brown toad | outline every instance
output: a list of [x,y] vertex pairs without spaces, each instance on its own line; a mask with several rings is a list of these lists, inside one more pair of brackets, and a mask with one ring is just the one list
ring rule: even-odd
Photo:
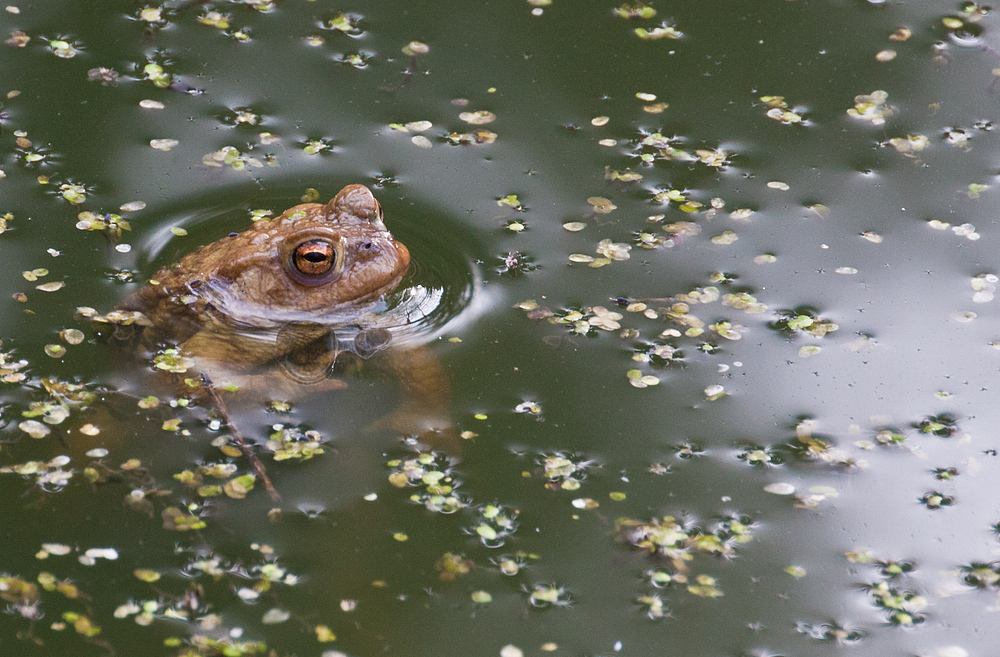
[[[387,312],[383,296],[396,288],[411,264],[409,251],[386,230],[380,205],[365,186],[356,184],[343,188],[328,204],[310,203],[294,206],[271,221],[258,221],[249,229],[200,248],[153,275],[149,283],[121,305],[121,309],[142,312],[149,321],[142,334],[145,345],[175,344],[183,359],[218,385],[232,383],[253,398],[286,399],[308,392],[345,387],[343,380],[331,377],[344,361],[364,359],[388,346],[394,329],[406,325],[407,319]],[[447,428],[448,386],[438,362],[421,347],[394,349],[385,366],[399,379],[405,392],[402,407],[380,425],[413,435]]]

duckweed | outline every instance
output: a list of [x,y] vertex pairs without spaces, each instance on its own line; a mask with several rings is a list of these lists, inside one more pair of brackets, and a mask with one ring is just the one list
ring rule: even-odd
[[476,507],[478,518],[476,524],[467,529],[468,533],[477,535],[483,545],[489,548],[499,548],[505,543],[507,537],[513,534],[517,529],[516,512],[497,504],[486,504]]
[[586,459],[576,454],[559,452],[552,454],[542,454],[538,462],[543,468],[543,475],[547,481],[546,488],[550,490],[578,490],[582,482],[586,479],[588,471],[597,466],[595,460]]
[[297,460],[304,461],[325,453],[323,446],[326,440],[319,431],[311,429],[304,429],[279,423],[272,426],[272,430],[265,445],[272,454],[275,461]]
[[667,23],[664,23],[649,30],[641,27],[634,30],[635,34],[641,39],[646,40],[669,39],[679,39],[683,37],[683,33],[678,30],[673,26]]
[[459,577],[468,574],[474,566],[474,562],[459,554],[446,553],[436,562],[435,567],[440,573],[439,578],[443,581],[453,581]]
[[[502,276],[516,277],[537,268],[535,257],[548,268],[529,281],[489,278],[489,285],[535,285],[521,295],[534,297],[515,306],[534,322],[545,343],[566,350],[560,356],[596,348],[617,353],[620,368],[598,372],[594,377],[614,395],[629,386],[651,388],[636,397],[648,410],[668,395],[688,395],[698,412],[713,412],[698,393],[702,390],[707,400],[732,392],[735,404],[755,399],[739,377],[748,375],[761,363],[748,358],[744,369],[740,360],[753,345],[761,345],[769,339],[783,342],[788,337],[798,342],[786,354],[791,372],[796,352],[801,359],[822,352],[825,357],[808,363],[818,376],[828,376],[830,360],[866,357],[876,346],[872,331],[862,324],[860,333],[850,305],[824,291],[816,294],[825,304],[823,310],[803,307],[773,311],[773,305],[795,300],[793,287],[780,301],[771,296],[777,286],[770,277],[783,273],[768,268],[752,268],[750,255],[730,250],[723,265],[720,246],[741,249],[744,243],[775,250],[752,257],[752,263],[793,267],[802,254],[764,238],[763,225],[769,232],[780,226],[779,201],[764,203],[761,199],[777,199],[774,191],[791,192],[793,185],[800,201],[788,200],[812,231],[834,230],[832,222],[850,221],[855,208],[838,198],[836,205],[811,202],[810,180],[788,178],[792,185],[774,179],[764,190],[762,171],[754,169],[761,152],[757,144],[740,154],[740,138],[720,141],[720,135],[701,127],[686,135],[670,133],[692,111],[686,100],[677,96],[683,88],[670,85],[668,98],[677,110],[674,120],[664,99],[642,91],[631,101],[633,115],[621,115],[619,104],[576,108],[584,126],[567,132],[589,140],[601,158],[615,158],[592,165],[591,186],[595,180],[606,189],[583,187],[588,204],[569,212],[583,216],[583,221],[545,214],[530,220],[512,219],[511,214],[546,210],[550,199],[540,195],[531,211],[522,203],[536,188],[512,183],[518,194],[508,194],[498,202],[502,210],[483,219],[494,231],[516,240],[523,250],[497,249],[499,263],[494,263]],[[200,589],[217,585],[237,603],[263,605],[251,614],[259,631],[261,625],[282,625],[293,619],[321,643],[337,639],[331,627],[299,615],[296,604],[289,600],[276,599],[271,584],[294,584],[295,577],[273,561],[250,566],[210,553],[208,546],[217,545],[213,517],[226,514],[225,505],[234,506],[239,498],[253,498],[254,477],[226,460],[243,456],[227,434],[215,436],[211,444],[222,452],[223,462],[201,453],[202,442],[184,441],[178,449],[191,451],[190,461],[167,482],[156,482],[154,463],[145,455],[130,459],[118,424],[105,415],[84,415],[81,411],[92,402],[95,389],[43,377],[53,368],[65,366],[45,358],[33,362],[42,352],[53,358],[78,355],[70,346],[84,344],[84,331],[62,329],[52,343],[30,347],[15,340],[16,351],[0,354],[0,379],[12,394],[0,404],[0,417],[9,433],[3,442],[3,454],[19,454],[0,467],[3,475],[20,475],[28,487],[37,486],[46,492],[104,489],[106,484],[127,486],[120,492],[127,508],[141,513],[136,517],[159,515],[166,530],[180,532],[175,554],[186,554],[192,557],[180,570],[199,586],[176,585],[177,567],[154,561],[149,567],[134,570],[138,583],[157,584],[156,591],[128,600],[113,601],[95,595],[94,608],[114,609],[113,618],[144,626],[166,619],[183,636],[166,639],[165,646],[170,653],[185,656],[252,655],[295,651],[241,638],[245,628],[222,626],[225,609],[209,611],[208,594]],[[662,433],[661,445],[677,458],[677,473],[689,467],[689,472],[722,457],[735,457],[743,477],[772,477],[782,465],[793,470],[784,477],[796,483],[776,482],[765,485],[766,479],[739,492],[741,495],[759,494],[761,485],[768,494],[794,495],[791,499],[767,498],[764,503],[801,507],[787,512],[805,519],[819,509],[824,514],[843,513],[829,505],[842,487],[839,471],[864,467],[852,450],[874,450],[881,447],[905,447],[906,449],[871,452],[873,464],[897,463],[922,447],[931,445],[929,434],[944,439],[955,437],[948,449],[959,449],[970,439],[975,419],[929,410],[923,420],[901,424],[899,418],[858,419],[846,433],[834,424],[829,436],[819,433],[818,422],[795,419],[794,438],[759,436],[759,426],[747,424],[746,435],[754,435],[753,442],[720,449],[711,439],[689,438],[669,423],[653,425]],[[623,519],[617,535],[634,553],[625,558],[649,560],[656,564],[642,575],[645,592],[631,592],[619,602],[626,605],[635,600],[649,619],[667,619],[690,596],[712,599],[738,585],[723,560],[740,553],[740,546],[756,532],[748,517],[714,519],[680,516],[646,521]],[[365,513],[381,513],[394,498],[404,510],[399,530],[391,534],[397,540],[412,537],[404,547],[411,551],[418,543],[420,522],[435,522],[435,531],[462,526],[471,538],[467,549],[481,551],[505,543],[521,524],[544,533],[553,529],[534,516],[535,509],[525,503],[525,518],[509,499],[485,504],[462,491],[462,478],[469,478],[476,471],[458,472],[457,461],[440,454],[409,454],[389,462],[388,479],[391,487],[404,489],[397,497],[384,492],[366,494]],[[191,23],[202,37],[237,48],[229,39],[244,42],[269,32],[235,27],[247,15],[272,12],[278,8],[269,0],[236,2],[223,12],[220,7],[177,8],[170,5],[129,9],[127,16],[144,32],[142,43],[148,56],[132,67],[119,65],[120,72],[109,68],[92,68],[86,78],[107,86],[91,88],[101,94],[129,88],[132,83],[146,85],[156,99],[143,100],[138,105],[143,110],[172,111],[188,102],[188,98],[170,94],[198,92],[180,77],[201,72],[192,70],[191,54],[198,55],[196,46],[176,53],[158,47]],[[878,91],[854,97],[854,107],[847,110],[848,134],[859,127],[878,127],[883,133],[871,138],[870,152],[860,149],[858,178],[876,179],[881,190],[891,187],[887,184],[896,164],[910,166],[913,176],[924,170],[944,170],[933,158],[980,154],[991,146],[988,122],[952,118],[960,123],[928,126],[908,105],[909,97],[896,98],[899,107],[889,104],[889,93]],[[530,492],[586,490],[569,500],[574,509],[602,509],[597,501],[606,492],[592,479],[608,455],[583,456],[565,449],[554,418],[561,418],[561,401],[545,398],[546,423],[524,422],[525,418],[510,418],[510,412],[476,413],[480,438],[463,456],[478,464],[482,447],[491,441],[538,441],[549,446],[545,451],[523,451],[536,461],[523,484],[530,503]],[[419,41],[400,47],[413,36],[376,34],[385,24],[383,17],[369,21],[358,13],[332,13],[311,18],[292,37],[310,55],[321,55],[350,67],[330,74],[338,76],[375,76],[393,66],[405,66],[399,60],[399,50],[408,58],[427,55],[430,48]],[[358,146],[348,129],[338,141],[322,133],[289,137],[279,127],[289,118],[280,112],[274,118],[251,106],[227,108],[217,121],[233,128],[231,134],[272,125],[275,133],[260,133],[253,143],[214,144],[205,148],[220,148],[201,160],[206,175],[222,174],[207,169],[231,169],[253,173],[259,188],[266,188],[265,167],[276,166],[278,161],[260,148],[273,145],[278,148],[298,146],[303,155],[331,155]],[[18,621],[41,621],[55,629],[98,641],[115,622],[100,617],[87,606],[90,592],[56,574],[40,573],[37,578],[5,574],[0,576],[0,595]],[[858,552],[855,566],[874,570],[854,595],[864,596],[877,617],[894,626],[910,626],[926,621],[929,602],[908,578],[915,569],[912,560],[880,560]],[[113,186],[100,171],[93,173],[98,188],[54,174],[37,176],[37,181],[55,202],[75,208],[76,225],[81,230],[102,232],[114,245],[131,226],[119,215],[87,208],[96,200],[130,213],[144,208],[113,199]],[[986,8],[969,3],[944,18],[934,19],[943,41],[935,44],[906,43],[914,32],[910,28],[899,28],[887,36],[898,50],[898,59],[878,70],[897,75],[904,60],[925,56],[928,63],[959,65],[956,46],[974,44],[985,23]],[[990,223],[968,208],[992,192],[989,171],[967,171],[945,196],[954,196],[953,216],[929,209],[953,223],[934,218],[924,220],[938,239],[966,238],[958,241],[966,248],[990,234]],[[796,89],[765,90],[769,93],[787,93],[787,97],[745,92],[742,99],[734,98],[730,112],[743,105],[762,130],[802,133],[800,129],[820,130],[823,126],[812,125],[813,108],[789,102]],[[657,10],[642,3],[626,3],[612,10],[623,38],[634,34],[649,42],[641,46],[666,58],[691,47],[697,39],[674,41],[685,36],[671,22],[653,23]],[[974,473],[985,459],[958,461],[960,469],[946,463],[920,465],[924,477],[933,476],[941,490],[902,490],[902,497],[919,515],[971,497],[961,487],[967,485],[966,473]],[[304,461],[331,449],[324,435],[304,425],[274,424],[254,439],[274,455],[274,461]],[[505,554],[490,560],[494,567],[475,567],[485,561],[478,552],[468,556],[454,550],[444,554],[439,567],[427,577],[523,576],[538,558],[524,553]],[[99,55],[98,43],[88,41],[86,48],[72,36],[44,36],[14,30],[6,42],[13,52],[28,54],[33,50],[57,66],[77,66],[77,62],[60,61],[81,55],[85,59]],[[428,120],[389,124],[392,131],[408,133],[413,144],[424,149],[444,145],[488,146],[499,137],[486,129],[448,132],[459,125],[436,127]],[[217,419],[204,419],[205,410],[195,396],[170,400],[170,393],[159,393],[178,417],[162,417],[157,412],[140,414],[154,430],[158,426],[200,440],[199,429],[218,431],[223,427]],[[17,130],[9,151],[14,167],[9,177],[52,173],[73,150],[60,151]],[[843,620],[797,621],[793,629],[808,640],[849,645],[861,641],[866,634]],[[623,481],[638,484],[643,478],[667,487],[674,478],[652,478],[649,475],[671,473],[670,465],[649,461],[665,457],[647,455],[635,462],[613,463]],[[529,605],[558,608],[573,603],[576,596],[564,584],[545,581],[523,585]],[[102,316],[91,309],[79,313],[89,319],[99,334],[96,341],[100,348],[102,336],[123,327],[149,325],[140,313],[114,311]],[[864,264],[863,274],[837,283],[875,289],[882,284],[871,261],[851,258],[841,252],[827,271],[853,276],[860,272],[846,264]],[[126,283],[140,279],[140,269],[132,260],[145,255],[136,238],[133,256],[127,243],[108,250],[109,257],[117,259],[107,278]],[[44,542],[37,557],[55,564],[57,557],[73,554],[92,564],[118,552],[114,548],[87,548]],[[994,590],[1000,571],[994,563],[975,561],[958,567],[959,579],[968,587]],[[985,304],[995,299],[996,275],[972,271],[963,276],[972,284],[957,295],[966,302]],[[151,149],[174,151],[170,156],[147,152],[143,157],[178,158],[189,144],[189,134],[152,132]],[[520,388],[501,405],[487,404],[487,407],[510,409],[511,401],[523,400],[513,410],[541,420],[543,406],[528,395],[533,394],[530,384]],[[284,523],[311,522],[311,524],[343,522],[338,508],[319,504],[317,510],[285,515]],[[675,276],[674,262],[697,254],[697,247],[709,246],[699,279]],[[488,604],[499,591],[488,582],[473,582],[456,596],[474,604]],[[517,97],[506,88],[508,79],[488,81],[498,86],[486,90],[504,120]],[[577,289],[581,294],[567,298],[546,277],[585,275],[594,285]],[[154,357],[152,368],[178,374],[190,373],[182,354],[163,352]],[[487,110],[463,111],[458,116],[435,121],[460,121],[473,126],[493,124],[498,116]],[[539,239],[558,220],[566,232],[559,231],[568,242],[552,254]],[[19,214],[0,217],[0,232],[13,231],[15,237],[32,226]],[[61,450],[57,440],[84,441],[82,447],[73,443],[74,456],[86,450],[86,458],[36,454],[39,449]],[[150,411],[160,403],[148,390],[140,390],[129,407]],[[606,499],[627,506],[647,497],[629,488],[629,493],[609,492]],[[895,245],[907,241],[905,222],[891,222],[885,238],[893,237]],[[25,111],[25,105],[0,108],[0,122],[6,125]],[[953,381],[923,390],[922,395],[946,386],[968,404],[970,396]],[[489,147],[472,155],[470,150],[458,157],[481,157],[487,162],[505,155]],[[73,239],[97,239],[93,234],[52,243],[64,253],[71,254],[76,247]],[[873,230],[853,229],[871,245],[883,243],[883,236]],[[402,96],[392,83],[379,79],[380,93],[394,100]],[[391,573],[377,575],[377,588],[397,589]],[[50,605],[50,597],[74,601],[79,606],[67,611]],[[955,97],[927,106],[928,116],[944,108],[954,108]],[[307,412],[307,407],[272,405],[270,410],[286,414]],[[356,43],[398,54],[381,57],[375,50],[353,50],[343,44]],[[784,573],[801,580],[807,573],[803,566],[785,566]],[[860,334],[860,338],[839,346],[836,331]],[[32,283],[51,275],[44,268],[26,271]],[[401,120],[421,117],[413,108],[392,111]],[[540,17],[549,0],[532,0],[533,15]],[[570,242],[580,238],[569,233],[588,230],[590,246]],[[45,281],[39,291],[55,291],[65,285],[62,281]],[[673,489],[657,489],[658,500],[686,493]],[[514,433],[531,430],[527,437],[504,434],[503,423],[512,422]],[[123,463],[118,469],[99,461],[112,453]],[[599,513],[575,516],[577,525],[600,519]],[[89,295],[88,287],[75,285],[62,294]],[[950,656],[966,653],[959,647],[942,647],[936,651]],[[346,613],[355,610],[356,600],[341,600],[340,609]],[[934,404],[952,404],[956,396],[935,395]],[[623,396],[622,418],[637,412]],[[510,643],[499,649],[505,656],[523,651]],[[454,107],[483,107],[479,100],[455,102]],[[211,59],[197,64],[207,66],[204,81],[208,88],[211,80]],[[17,309],[41,313],[34,294],[29,305]],[[906,115],[906,129],[893,129],[891,122]],[[705,79],[725,79],[724,64]],[[895,52],[883,49],[875,57],[890,61]],[[465,485],[476,491],[488,491],[479,480]],[[843,111],[855,89],[844,95],[837,113]],[[654,285],[644,285],[643,277],[627,273],[647,272]],[[412,601],[414,594],[399,592],[400,604]],[[971,319],[974,315],[959,307],[955,317]],[[408,172],[402,171],[393,185],[406,184]],[[417,152],[420,157],[445,156],[439,151]],[[272,509],[268,518],[281,521],[281,509]],[[555,642],[540,643],[542,651],[556,650]],[[615,290],[594,286],[615,279]],[[41,642],[29,629],[18,635]],[[612,267],[597,273],[579,266]],[[733,180],[744,180],[737,199]],[[828,107],[815,110],[815,116],[829,116]],[[815,577],[812,566],[808,580],[795,585],[807,586]],[[704,573],[709,560],[719,572]],[[24,257],[24,267],[36,267],[32,258]],[[843,245],[824,236],[833,250]],[[634,89],[608,91],[631,96]],[[185,545],[202,546],[196,556]],[[971,58],[984,51],[968,49],[966,55]],[[944,244],[933,257],[948,255]],[[108,448],[87,449],[106,440]],[[523,373],[528,368],[521,362],[513,369]],[[28,297],[21,292],[14,298],[27,303]],[[649,126],[630,133],[629,125]],[[279,471],[290,465],[268,463]],[[879,336],[884,345],[896,336]],[[109,391],[97,390],[102,403]],[[813,476],[830,477],[832,486]],[[178,436],[163,436],[180,446]],[[12,16],[21,12],[15,7],[6,8]],[[481,217],[470,210],[470,223]],[[587,595],[580,604],[595,605]],[[621,642],[612,643],[614,651],[622,650]],[[730,504],[729,492],[723,490],[723,499]],[[567,375],[567,386],[579,382]],[[419,76],[404,84],[420,84]],[[504,477],[502,467],[490,471]],[[456,514],[451,520],[435,514]],[[725,266],[732,274],[713,270]],[[887,266],[894,254],[885,252]],[[60,278],[65,270],[52,267]],[[436,54],[447,44],[433,46]],[[919,206],[907,197],[906,206]],[[698,508],[697,500],[684,502]],[[21,351],[33,361],[20,358]],[[466,91],[471,99],[476,89]]]
[[882,90],[877,90],[867,94],[862,94],[854,97],[855,103],[854,107],[847,110],[849,116],[856,119],[869,122],[872,126],[881,126],[895,114],[896,110],[887,103],[888,93]]
[[565,587],[550,583],[537,583],[525,588],[530,604],[535,607],[569,607],[575,602],[570,591]]
[[763,96],[759,99],[769,108],[766,113],[767,117],[787,125],[803,124],[804,120],[802,113],[789,109],[789,105],[783,96]]

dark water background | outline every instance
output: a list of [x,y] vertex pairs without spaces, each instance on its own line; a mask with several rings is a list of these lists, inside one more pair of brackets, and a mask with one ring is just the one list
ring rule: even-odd
[[[28,361],[25,380],[0,384],[0,468],[68,456],[69,483],[43,483],[35,474],[0,473],[0,599],[0,654],[254,654],[262,641],[275,655],[496,655],[514,645],[526,655],[827,655],[851,645],[867,654],[940,657],[990,654],[995,641],[998,503],[996,303],[974,293],[974,278],[989,290],[996,267],[995,197],[1000,158],[994,13],[970,4],[923,2],[655,2],[656,18],[623,19],[612,2],[562,0],[537,8],[525,2],[279,2],[275,5],[166,3],[161,24],[141,20],[137,2],[50,1],[10,5],[0,19],[3,37],[22,30],[31,41],[0,49],[0,212],[12,215],[0,240],[0,337],[7,362]],[[471,300],[451,295],[446,309],[455,316],[430,345],[451,377],[453,420],[469,437],[452,472],[469,507],[449,515],[428,511],[390,483],[388,461],[414,456],[397,438],[363,430],[397,404],[393,382],[362,376],[334,396],[297,400],[289,416],[250,411],[239,418],[248,437],[263,441],[276,421],[321,432],[327,453],[304,463],[264,461],[283,498],[278,523],[262,486],[243,499],[201,498],[173,476],[203,463],[233,461],[214,447],[205,409],[172,408],[145,368],[119,358],[74,311],[82,305],[106,312],[164,263],[249,223],[248,209],[284,210],[314,187],[323,201],[354,181],[372,186],[394,234],[413,249],[417,280],[473,290]],[[689,307],[706,325],[725,320],[742,327],[741,339],[689,334],[665,314],[680,295],[706,287],[754,296],[767,310],[751,315],[719,301]],[[59,403],[41,384],[51,378],[85,385],[96,397],[36,440],[20,428],[31,403]],[[615,520],[649,522],[675,516],[690,539],[666,557],[632,545]],[[726,165],[636,157],[652,132],[673,138],[682,151],[724,149]],[[492,548],[474,532],[489,503],[517,516],[516,530]],[[132,225],[119,242],[76,228],[80,211],[122,214]],[[886,90],[892,111],[882,126],[847,115],[857,95]],[[578,490],[547,489],[544,462],[557,454],[578,465]],[[614,331],[549,321],[597,306],[623,315]],[[632,246],[629,258],[595,269],[567,258],[594,252],[604,239]],[[670,238],[661,225],[692,221],[701,231],[647,251],[633,241],[640,232]],[[207,526],[187,533],[164,530],[161,512],[187,505]],[[202,158],[228,145],[263,166],[205,167]],[[769,118],[763,96],[781,96],[805,121],[790,126]],[[781,323],[799,315],[837,324],[838,330],[817,338]],[[640,40],[633,31],[667,20],[684,34],[680,39]],[[491,144],[450,145],[444,135],[483,128],[497,134]],[[44,352],[68,327],[88,338],[56,359]],[[168,90],[141,79],[148,61],[164,63],[175,84]],[[658,343],[683,355],[668,365],[632,360]],[[668,188],[704,205],[692,214],[652,197]],[[428,149],[389,125],[429,120]],[[225,13],[248,41],[198,21],[211,10]],[[437,566],[445,554],[462,555],[469,572],[448,581]],[[298,578],[261,586],[261,566],[268,562]],[[344,11],[358,17],[352,35],[321,26]],[[61,184],[86,185],[86,201],[76,206],[59,195]],[[112,470],[107,483],[89,484],[84,471],[98,460]],[[893,143],[910,135],[927,137],[926,149],[903,154]],[[45,39],[75,43],[76,57],[57,58]],[[459,113],[493,111],[495,122],[470,127]],[[116,85],[87,80],[96,66],[118,72]],[[115,548],[118,558],[85,563],[90,548]],[[630,369],[660,381],[644,389],[629,385]],[[516,306],[530,299],[556,314],[546,319]],[[608,182],[606,170],[642,174],[636,182]],[[556,604],[541,604],[538,586],[562,589]],[[237,108],[251,108],[260,124],[234,124]],[[334,61],[337,54],[367,56],[363,69]],[[413,60],[401,51],[413,39],[430,46]],[[676,580],[660,589],[649,582],[654,568]],[[135,401],[155,391],[162,404],[145,411]],[[504,557],[524,562],[514,576],[500,572]],[[618,206],[607,215],[593,212],[594,196]],[[326,139],[327,151],[309,155],[302,143]],[[722,540],[715,552],[698,547],[698,535]],[[655,319],[625,308],[638,300],[657,313]],[[748,526],[750,541],[737,541],[733,518]],[[147,625],[127,605],[150,603]],[[153,139],[177,139],[169,152],[150,147]],[[650,596],[663,602],[663,618],[651,618]],[[327,626],[337,640],[318,642],[316,626]],[[135,576],[138,568],[160,574],[151,584]],[[161,428],[174,417],[190,435]],[[515,411],[524,402],[538,403],[539,414]],[[50,270],[33,283],[21,271]],[[34,287],[65,280],[55,293]],[[147,504],[125,503],[145,489]],[[513,193],[521,208],[496,202]],[[209,648],[198,636],[230,642]]]

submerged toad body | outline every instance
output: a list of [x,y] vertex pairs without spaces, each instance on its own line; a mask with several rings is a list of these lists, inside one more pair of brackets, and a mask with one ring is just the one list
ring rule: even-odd
[[[409,251],[386,230],[380,205],[364,185],[347,185],[328,204],[310,203],[294,206],[272,221],[257,221],[250,229],[202,247],[153,275],[149,284],[123,304],[124,309],[142,311],[151,322],[143,338],[148,342],[177,344],[180,353],[217,384],[234,380],[239,386],[278,396],[292,397],[302,392],[343,387],[345,383],[329,376],[339,355],[366,358],[388,346],[394,329],[407,324],[406,316],[395,316],[382,297],[396,288],[410,265]],[[417,347],[394,350],[387,367],[404,385],[404,405],[387,423],[394,428],[415,433],[446,427],[447,386],[438,363]]]

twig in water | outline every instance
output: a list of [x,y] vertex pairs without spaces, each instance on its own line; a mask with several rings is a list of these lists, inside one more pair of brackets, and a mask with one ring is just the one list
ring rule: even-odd
[[247,443],[231,420],[226,406],[208,376],[202,372],[201,377],[202,385],[211,397],[224,422],[243,454],[250,462],[255,472],[262,482],[273,502],[281,503],[281,496],[274,487],[267,474],[263,464],[254,452],[251,446]]

